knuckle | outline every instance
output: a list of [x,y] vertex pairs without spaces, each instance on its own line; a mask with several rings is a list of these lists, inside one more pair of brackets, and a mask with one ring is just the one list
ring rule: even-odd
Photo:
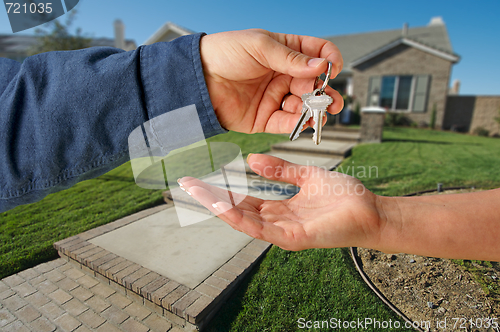
[[300,53],[292,50],[291,49],[288,53],[286,58],[288,63],[289,63],[292,65],[296,64],[300,62],[304,56]]

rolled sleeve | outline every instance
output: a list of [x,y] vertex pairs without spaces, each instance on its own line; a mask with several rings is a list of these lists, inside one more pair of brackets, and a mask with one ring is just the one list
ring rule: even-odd
[[[157,43],[143,48],[141,52],[141,77],[143,84],[148,116],[151,119],[168,111],[180,108],[195,103],[204,133],[207,138],[227,131],[222,128],[216,117],[205,81],[200,55],[200,39],[204,34],[200,33],[178,38],[171,42]],[[175,57],[169,56],[176,53]]]

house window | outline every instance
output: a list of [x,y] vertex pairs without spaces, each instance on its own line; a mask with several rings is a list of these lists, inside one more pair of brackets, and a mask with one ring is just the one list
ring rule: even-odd
[[374,106],[379,106],[391,110],[419,112],[425,112],[430,75],[417,75],[413,76],[407,75],[400,76],[393,76],[371,77],[370,80],[367,105]]

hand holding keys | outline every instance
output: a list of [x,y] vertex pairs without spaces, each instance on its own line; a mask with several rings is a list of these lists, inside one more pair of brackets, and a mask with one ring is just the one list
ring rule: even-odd
[[[313,138],[314,143],[317,145],[321,142],[321,135],[323,118],[329,105],[333,102],[333,99],[324,92],[331,75],[332,65],[329,61],[328,66],[328,72],[322,87],[320,89],[316,89],[311,93],[306,93],[302,95],[303,107],[301,116],[290,136],[290,140],[292,141],[298,138],[300,134],[307,122],[312,116],[315,123],[313,127],[314,131]],[[319,76],[316,80],[315,87],[318,80],[319,80]]]

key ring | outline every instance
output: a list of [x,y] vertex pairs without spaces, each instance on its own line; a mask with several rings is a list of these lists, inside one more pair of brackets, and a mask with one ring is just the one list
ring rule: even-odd
[[[323,94],[328,84],[332,71],[332,67],[333,67],[332,63],[328,61],[328,72],[326,76],[322,86],[319,90],[320,94]],[[320,76],[317,76],[314,84],[314,88],[315,90],[318,82],[319,82]]]

